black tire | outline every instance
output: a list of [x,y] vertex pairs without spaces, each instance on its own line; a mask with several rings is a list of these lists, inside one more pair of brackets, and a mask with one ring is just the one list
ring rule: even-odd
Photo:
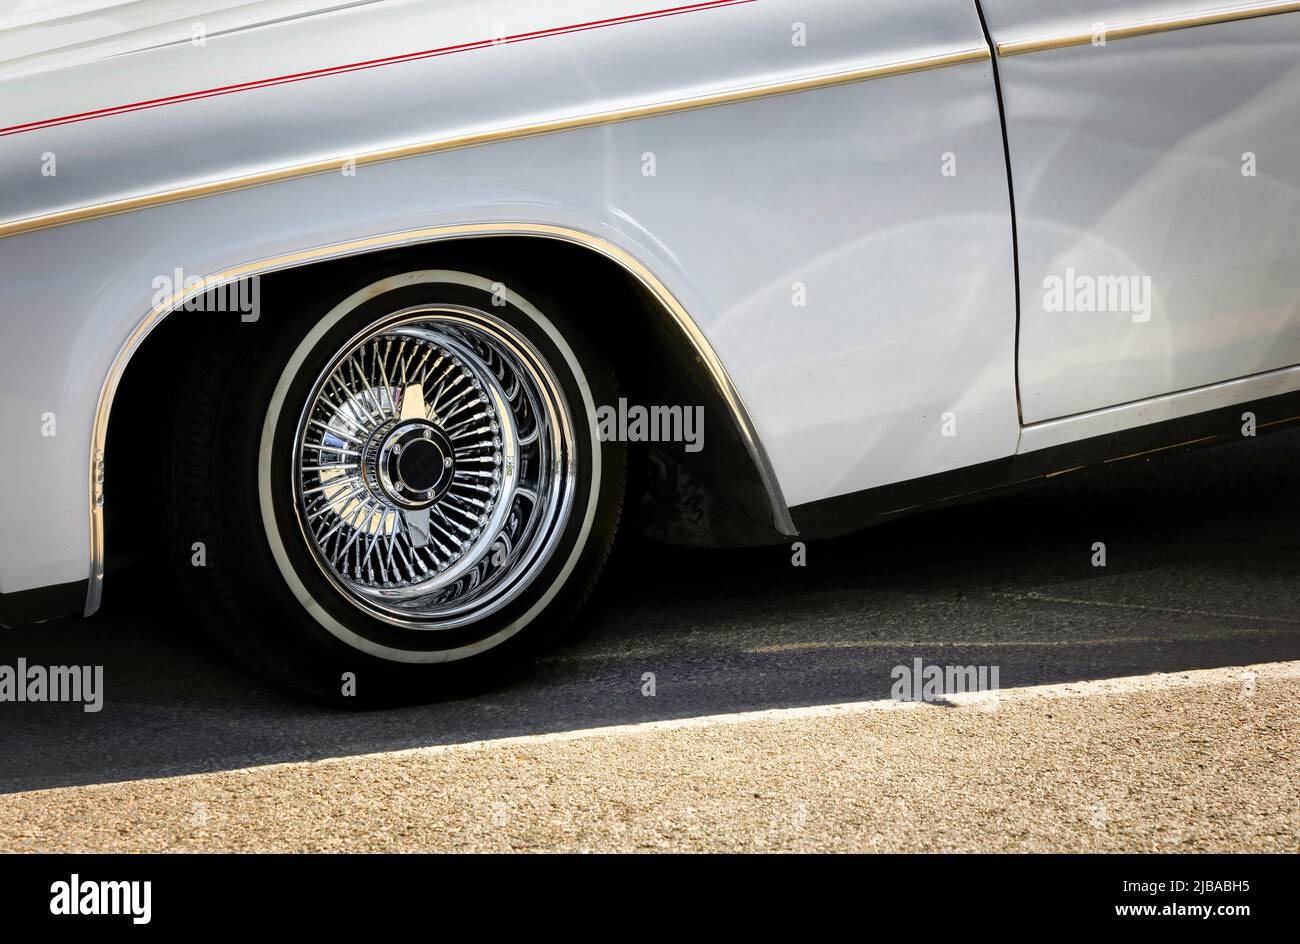
[[[553,298],[478,267],[472,272],[401,273],[336,292],[295,312],[267,311],[253,324],[231,323],[209,328],[179,393],[163,496],[172,559],[185,594],[212,636],[266,677],[332,703],[356,707],[424,702],[473,693],[509,678],[570,625],[598,579],[617,529],[625,488],[626,457],[622,444],[598,440],[592,407],[617,399],[614,374]],[[350,340],[396,313],[426,306],[457,306],[491,314],[529,344],[547,365],[572,419],[572,504],[568,515],[552,529],[551,549],[501,607],[468,624],[440,630],[436,621],[413,629],[366,610],[314,552],[300,503],[307,500],[290,486],[300,473],[294,462],[318,377]],[[487,284],[509,284],[505,300]],[[203,544],[202,566],[196,566],[196,542]]]

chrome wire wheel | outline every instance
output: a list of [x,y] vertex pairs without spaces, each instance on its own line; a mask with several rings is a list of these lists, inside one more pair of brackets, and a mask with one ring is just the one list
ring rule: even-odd
[[504,607],[521,592],[550,557],[572,509],[575,488],[574,421],[555,375],[534,346],[509,323],[484,311],[457,305],[403,309],[368,328],[345,344],[319,373],[298,423],[293,448],[292,484],[298,527],[319,568],[348,601],[370,615],[397,626],[423,630],[451,629],[474,623]]

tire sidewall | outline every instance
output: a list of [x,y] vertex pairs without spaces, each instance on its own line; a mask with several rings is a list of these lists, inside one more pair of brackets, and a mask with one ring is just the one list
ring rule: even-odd
[[[471,665],[485,666],[536,648],[547,634],[527,632],[548,617],[567,616],[581,600],[608,547],[607,508],[614,485],[621,499],[622,455],[600,441],[595,421],[597,396],[579,355],[566,336],[579,340],[572,330],[565,332],[527,298],[510,290],[501,302],[500,284],[469,272],[433,269],[401,273],[367,285],[345,298],[316,321],[282,361],[267,403],[257,453],[257,503],[264,544],[275,564],[280,586],[293,599],[291,621],[312,640],[330,684],[338,685],[336,671],[378,670],[388,677],[425,677],[452,669],[466,675]],[[507,322],[526,338],[549,367],[567,407],[573,429],[575,486],[572,501],[557,543],[529,585],[504,607],[473,626],[449,631],[397,629],[355,607],[330,582],[307,546],[295,519],[292,462],[299,416],[320,371],[352,337],[382,318],[407,308],[444,304],[470,306]]]

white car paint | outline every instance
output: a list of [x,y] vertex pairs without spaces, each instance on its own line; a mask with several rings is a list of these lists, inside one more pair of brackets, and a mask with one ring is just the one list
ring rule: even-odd
[[[352,175],[323,173],[46,228],[21,227],[0,239],[0,299],[7,317],[0,353],[0,534],[0,590],[5,593],[86,579],[92,569],[88,479],[100,396],[111,398],[114,362],[152,310],[156,279],[179,268],[196,277],[307,251],[443,227],[542,225],[595,236],[635,259],[680,303],[730,375],[774,471],[779,502],[793,506],[1010,456],[1023,446],[1016,385],[1017,298],[1007,171],[993,61],[987,58],[813,90],[368,164]],[[979,51],[988,48],[974,0],[751,0],[529,39],[531,33],[672,8],[670,0],[456,0],[435,4],[390,0],[242,23],[195,45],[148,0],[135,23],[6,55],[0,76],[0,225],[191,186],[382,149]],[[1114,44],[1129,79],[1107,78],[1082,47],[1002,59],[1020,224],[1022,383],[1031,393],[1024,420],[1048,419],[1075,405],[1170,393],[1181,378],[1225,379],[1238,363],[1267,361],[1256,342],[1291,330],[1281,296],[1295,281],[1276,269],[1296,243],[1255,261],[1247,297],[1262,313],[1248,332],[1207,306],[1154,325],[1206,325],[1204,338],[1165,331],[1164,348],[1125,346],[1085,319],[1064,319],[1061,339],[1029,307],[1034,278],[1063,261],[1082,268],[1144,247],[1168,195],[1148,172],[1127,209],[1132,183],[1116,173],[1091,181],[1099,159],[1052,150],[1062,140],[1120,149],[1122,129],[1106,110],[1113,95],[1168,153],[1142,153],[1147,172],[1172,168],[1179,182],[1207,161],[1177,131],[1215,126],[1199,109],[1207,101],[1284,114],[1287,91],[1259,86],[1284,52],[1295,62],[1297,16],[1205,27],[1240,39],[1221,50],[1200,29]],[[1168,115],[1150,115],[1133,95],[1134,70],[1154,39],[1169,82],[1181,62],[1194,82],[1224,78],[1234,64],[1244,77],[1217,98],[1210,91],[1162,101]],[[1077,28],[1076,15],[1037,15],[1027,2],[984,0],[994,42]],[[1073,191],[1046,192],[1042,172],[1056,160],[1109,210],[1091,239],[1080,237],[1088,204]],[[206,91],[357,62],[478,43],[474,48],[220,94]],[[1093,8],[1123,19],[1194,9],[1197,4],[1098,1]],[[1197,259],[1225,278],[1247,255],[1213,238]],[[1294,141],[1283,132],[1261,144],[1291,147],[1291,169],[1266,178],[1280,202],[1296,170]],[[1257,250],[1286,231],[1275,207],[1258,204],[1276,231],[1250,243]],[[1143,264],[1174,266],[1177,241]],[[1255,23],[1284,31],[1270,53]],[[1236,359],[1208,352],[1215,339],[1236,345]],[[45,414],[58,417],[57,436],[42,435]],[[1105,361],[1135,353],[1133,366]],[[1043,141],[1043,119],[1059,136]]]
[[165,2],[130,0],[0,0],[0,78],[50,71],[172,43],[186,43],[233,30],[252,28],[287,19],[380,0],[169,0]]
[[[1033,423],[1183,391],[1300,363],[1300,297],[1295,276],[1300,262],[1300,13],[1241,20],[1003,58],[999,63],[1018,216],[1021,277],[1020,388],[1025,422]],[[1233,5],[1181,0],[1107,0],[1084,5],[1040,0],[984,0],[991,32],[999,44],[1102,29]],[[1045,286],[1069,272],[1082,276],[1146,280],[1146,310],[1050,311]],[[1242,174],[1252,154],[1255,174]]]
[[[23,334],[0,355],[22,401],[4,412],[19,450],[0,459],[0,482],[9,493],[0,522],[33,538],[0,560],[0,585],[6,592],[81,578],[86,570],[85,468],[95,402],[117,349],[149,310],[155,277],[179,267],[196,276],[291,251],[427,226],[528,221],[587,231],[620,246],[654,271],[688,310],[728,368],[771,458],[786,502],[794,504],[1011,453],[1018,433],[1012,378],[1014,325],[1009,214],[992,69],[987,61],[735,105],[437,154],[363,168],[356,176],[322,175],[2,239],[7,307],[30,312]],[[3,219],[17,219],[256,168],[491,126],[966,50],[983,44],[977,16],[963,0],[933,0],[929,16],[917,18],[914,3],[834,4],[819,12],[786,0],[764,1],[571,34],[30,131],[0,139],[4,178],[28,182],[3,194]],[[35,92],[4,126],[108,103],[103,95],[80,100],[75,88],[125,83],[131,97],[175,94],[183,85],[238,82],[282,47],[257,30],[209,40],[207,53],[171,47],[149,52],[139,65],[94,63],[27,83]],[[484,36],[494,18],[522,30],[648,8],[644,0],[569,3],[454,3],[438,7],[381,4],[338,13],[363,25],[340,36],[310,21],[266,29],[333,40],[336,59],[356,50],[369,18],[404,9],[439,26],[428,45]],[[41,437],[39,417],[48,408],[62,417],[58,438]],[[329,61],[315,40],[291,46],[314,51],[312,64],[292,55],[287,70]],[[791,23],[799,20],[819,39],[805,48],[791,45]],[[943,412],[961,414],[965,436],[940,435]],[[58,154],[58,177],[40,178],[40,154]],[[943,154],[961,154],[957,177],[940,175]],[[184,55],[204,64],[201,76],[172,67]],[[795,281],[808,287],[807,308],[791,304]],[[657,176],[642,176],[643,154],[656,153]],[[34,454],[50,473],[36,480],[28,471]]]

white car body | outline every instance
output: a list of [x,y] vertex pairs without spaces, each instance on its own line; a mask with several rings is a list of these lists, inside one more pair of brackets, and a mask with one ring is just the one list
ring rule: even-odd
[[[0,290],[5,316],[0,353],[0,594],[33,618],[97,609],[103,577],[103,454],[117,386],[144,338],[189,294],[233,279],[412,243],[507,234],[565,240],[612,259],[646,286],[700,355],[766,488],[774,536],[823,535],[855,495],[1003,462],[1052,449],[1300,391],[1300,3],[1228,3],[1212,0],[774,0],[444,0],[266,0],[145,3],[3,3],[0,13]],[[1072,290],[1092,280],[1137,279],[1122,311],[1049,301],[1054,278]],[[178,270],[205,281],[158,300],[158,283]]]

